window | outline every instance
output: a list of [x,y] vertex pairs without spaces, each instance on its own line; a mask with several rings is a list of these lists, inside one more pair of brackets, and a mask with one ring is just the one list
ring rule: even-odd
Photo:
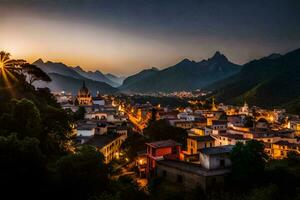
[[225,167],[225,161],[226,160],[222,159],[220,161],[220,167]]
[[183,181],[183,177],[181,175],[177,175],[177,181],[178,183],[182,183]]

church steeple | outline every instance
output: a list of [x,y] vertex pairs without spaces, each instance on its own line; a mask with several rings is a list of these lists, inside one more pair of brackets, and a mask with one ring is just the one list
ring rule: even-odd
[[213,111],[217,111],[217,109],[215,104],[215,100],[216,99],[212,98],[212,106],[211,110]]

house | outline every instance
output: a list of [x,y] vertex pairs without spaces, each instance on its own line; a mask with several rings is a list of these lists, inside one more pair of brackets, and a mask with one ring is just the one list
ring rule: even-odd
[[199,136],[203,136],[206,135],[205,132],[205,128],[203,127],[199,127],[197,128],[192,128],[190,131],[190,133],[192,133]]
[[188,136],[187,141],[187,153],[191,155],[196,154],[198,154],[200,149],[206,148],[209,147],[213,147],[216,145],[214,144],[215,140],[212,136],[208,135],[205,136]]
[[96,131],[97,125],[98,124],[94,123],[92,124],[78,124],[76,130],[75,128],[75,132],[76,136],[83,136],[85,137],[90,136],[94,136]]
[[102,135],[96,135],[86,142],[83,144],[95,146],[99,152],[100,151],[104,156],[104,161],[106,164],[110,162],[114,159],[118,159],[120,157],[119,156],[121,145],[124,141],[124,137],[121,135],[109,134],[106,134]]
[[218,136],[213,136],[215,139],[215,146],[221,146],[230,145],[234,145],[239,142],[244,143],[246,143],[247,139],[248,141],[249,139],[244,138],[244,136],[240,134],[231,134],[225,133],[227,134],[216,135]]
[[204,148],[199,150],[200,152],[199,159],[201,166],[202,166],[206,169],[210,170],[217,169],[226,168],[231,166],[231,162],[229,158],[229,154],[231,151],[233,147],[233,145],[228,145],[224,146],[220,146],[216,147]]
[[214,120],[213,119],[212,124],[211,126],[213,130],[218,130],[219,133],[224,132],[226,132],[227,128],[227,121],[223,120]]
[[191,162],[186,162],[178,160],[169,160],[165,159],[157,161],[157,176],[177,184],[187,190],[191,190],[196,189],[199,187],[205,192],[206,192],[213,188],[218,188],[224,186],[225,177],[231,170],[227,168],[216,169],[212,170],[208,170],[204,168],[199,164],[189,163]]
[[166,156],[170,159],[180,159],[181,145],[180,143],[176,142],[173,140],[164,140],[162,141],[158,141],[150,143],[146,143],[147,149],[147,168],[146,173],[148,178],[149,178],[155,175],[156,165],[157,161],[165,158],[163,157]]
[[282,159],[287,157],[289,151],[290,152],[295,152],[299,154],[300,154],[300,144],[298,143],[292,143],[288,141],[282,141],[284,140],[276,142],[272,144],[271,145],[271,154],[272,158],[277,159]]
[[93,102],[93,104],[103,106],[105,105],[105,100],[101,97],[99,92],[97,92],[97,96],[92,98]]
[[300,136],[300,120],[291,120],[289,123],[289,127],[293,130],[294,130],[297,136]]
[[174,122],[174,126],[179,128],[186,129],[187,130],[192,128],[193,127],[193,123],[190,121],[178,121],[180,120]]

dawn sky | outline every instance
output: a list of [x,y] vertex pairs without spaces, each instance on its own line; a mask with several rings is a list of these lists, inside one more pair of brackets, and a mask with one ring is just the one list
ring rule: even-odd
[[218,1],[204,0],[97,0],[0,0],[0,49],[10,52],[14,58],[23,58],[31,62],[39,58],[46,60],[61,62],[74,66],[78,65],[87,70],[94,70],[98,69],[104,72],[110,72],[120,75],[129,75],[147,67],[156,67],[160,68],[172,65],[184,58],[188,58],[198,61],[212,56],[215,51],[219,50],[235,63],[242,64],[252,59],[261,57],[273,53],[283,53],[300,47],[300,0],[262,0],[242,1],[222,0]]

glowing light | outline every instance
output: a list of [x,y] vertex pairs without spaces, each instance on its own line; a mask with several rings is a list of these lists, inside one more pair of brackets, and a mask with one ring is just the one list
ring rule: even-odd
[[141,165],[143,164],[143,160],[141,158],[139,161],[140,166]]

